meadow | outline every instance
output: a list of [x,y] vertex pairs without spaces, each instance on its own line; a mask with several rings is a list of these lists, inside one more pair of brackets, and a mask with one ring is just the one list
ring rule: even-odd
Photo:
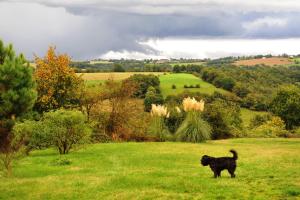
[[[175,74],[171,74],[160,76],[160,79],[161,91],[164,97],[168,96],[169,95],[179,94],[186,90],[193,92],[199,92],[208,94],[212,94],[216,91],[223,93],[227,91],[217,88],[213,85],[209,83],[204,81],[198,77],[195,76],[191,74],[181,73],[177,73]],[[191,86],[189,85],[194,85],[199,84],[201,88],[184,88],[184,85]],[[172,85],[176,85],[176,89],[172,89]]]
[[[158,72],[127,72],[123,73],[89,73],[77,74],[82,76],[82,78],[87,81],[87,84],[92,85],[99,83],[102,83],[112,77],[115,80],[123,80],[129,77],[134,74],[153,74],[159,76],[160,82],[161,91],[164,97],[170,95],[174,95],[179,94],[186,90],[193,92],[199,92],[208,94],[212,94],[216,91],[223,93],[227,92],[222,89],[217,88],[213,85],[191,74],[183,73],[169,74]],[[184,88],[184,85],[191,86],[189,85],[194,85],[200,84],[200,88]],[[176,85],[176,89],[172,89],[172,85]]]
[[[59,156],[55,149],[40,150],[34,151],[27,157],[19,161],[14,167],[14,177],[8,179],[0,176],[0,200],[17,199],[140,199],[272,199],[300,199],[300,147],[300,139],[231,139],[227,140],[210,141],[198,144],[188,143],[114,143],[87,145],[84,149],[76,151],[64,156]],[[232,156],[228,151],[232,148],[239,153],[238,166],[235,179],[231,179],[226,171],[222,172],[222,177],[217,179],[212,178],[212,173],[209,168],[200,166],[199,159],[204,153],[213,156]],[[57,163],[57,158],[62,161]],[[70,162],[61,162],[66,160]]]

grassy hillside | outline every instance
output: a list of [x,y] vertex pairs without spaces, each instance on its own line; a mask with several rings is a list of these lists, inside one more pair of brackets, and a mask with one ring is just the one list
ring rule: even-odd
[[241,117],[243,121],[243,122],[246,127],[250,125],[251,120],[257,115],[266,115],[269,113],[267,112],[263,112],[250,110],[248,109],[242,108],[241,111]]
[[[94,199],[194,199],[293,199],[300,198],[300,156],[300,139],[235,139],[231,140],[212,141],[202,144],[172,143],[119,143],[90,145],[81,150],[62,157],[71,161],[70,165],[55,165],[55,160],[60,157],[57,152],[51,149],[33,152],[30,156],[21,160],[15,168],[15,177],[8,179],[0,176],[0,199]],[[204,154],[215,156],[231,156],[228,151],[232,148],[236,149],[239,153],[238,166],[235,179],[229,178],[229,174],[224,171],[220,179],[212,179],[212,173],[208,167],[199,166],[199,158]]]
[[[195,92],[200,92],[204,93],[211,94],[215,91],[223,92],[227,92],[225,90],[219,89],[212,85],[212,84],[205,82],[199,78],[191,74],[180,73],[178,74],[169,74],[161,76],[160,77],[161,90],[164,97],[168,95],[175,95],[181,93],[185,90],[187,90]],[[194,85],[199,84],[201,88],[195,88],[185,89],[184,87],[185,83],[187,85]],[[176,85],[176,89],[172,89],[172,84]]]

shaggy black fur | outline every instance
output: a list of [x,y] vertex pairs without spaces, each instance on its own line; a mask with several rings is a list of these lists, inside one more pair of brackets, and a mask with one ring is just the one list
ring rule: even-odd
[[233,155],[233,157],[221,157],[217,158],[208,156],[209,155],[204,155],[201,160],[201,164],[204,166],[205,166],[209,165],[211,169],[214,173],[214,178],[221,177],[221,171],[225,169],[227,169],[231,176],[232,179],[233,177],[234,179],[235,175],[234,173],[237,165],[236,166],[236,161],[238,158],[237,152],[234,150],[230,150],[230,151]]

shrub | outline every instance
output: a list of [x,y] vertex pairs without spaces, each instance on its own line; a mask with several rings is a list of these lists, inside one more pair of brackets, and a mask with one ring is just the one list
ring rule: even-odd
[[150,127],[148,131],[150,135],[155,136],[158,140],[159,141],[167,141],[170,136],[167,128],[164,123],[164,119],[169,117],[169,113],[166,107],[165,106],[157,105],[152,104],[151,114],[152,118],[152,123],[151,121]]
[[154,87],[159,94],[159,88],[160,82],[158,77],[154,75],[146,75],[140,74],[136,74],[125,80],[132,82],[137,85],[137,89],[134,94],[134,97],[143,98],[145,98],[145,96],[147,92],[149,87]]
[[299,88],[295,87],[291,87],[281,88],[276,95],[271,104],[271,109],[273,113],[280,117],[285,121],[287,130],[288,129],[292,129],[294,125],[295,126],[296,126],[300,125],[300,92]]
[[253,128],[260,126],[272,118],[271,117],[270,115],[256,115],[251,119],[250,123],[250,127]]
[[250,136],[257,137],[285,137],[289,134],[288,131],[285,130],[285,124],[283,120],[279,117],[272,117],[271,119],[260,126],[259,126],[255,128],[250,131]]
[[174,83],[172,86],[172,89],[176,89],[176,85]]
[[52,112],[46,113],[43,119],[43,125],[49,127],[49,139],[52,145],[54,145],[58,150],[60,154],[67,154],[75,145],[82,144],[88,142],[90,137],[91,131],[90,127],[86,123],[86,118],[81,112],[77,111],[70,111],[62,109]]
[[51,141],[50,141],[48,133],[50,132],[49,127],[45,126],[43,126],[42,122],[36,121],[28,121],[28,120],[22,123],[18,123],[14,126],[13,131],[15,134],[24,136],[24,141],[26,154],[28,154],[31,150],[36,149],[42,149],[51,146]]
[[189,112],[186,118],[178,129],[176,133],[177,139],[180,141],[197,143],[198,142],[202,142],[211,138],[211,128],[209,124],[200,117],[199,113],[195,112]]
[[224,77],[220,76],[221,77],[217,77],[214,81],[215,82],[213,82],[216,87],[220,87],[226,90],[232,91],[232,90],[236,83],[235,82],[232,78],[228,77]]
[[156,92],[155,88],[151,87],[149,87],[144,100],[144,109],[147,113],[148,112],[151,110],[151,105],[154,104],[163,104],[164,102],[163,96],[160,94],[156,93]]
[[200,88],[200,84],[196,84],[195,87],[196,88]]
[[207,106],[206,109],[203,114],[204,119],[207,120],[212,127],[212,139],[221,139],[233,137],[238,136],[238,131],[242,129],[241,128],[242,121],[240,117],[240,110],[239,106],[235,104],[230,102],[226,102],[223,100],[217,100]]
[[171,133],[175,133],[176,131],[184,120],[185,116],[185,112],[181,111],[179,107],[175,107],[175,109],[172,105],[172,108],[167,109],[170,110],[170,114],[168,118],[165,121],[165,123],[168,128],[168,129]]
[[211,128],[209,124],[201,118],[201,113],[204,109],[204,101],[197,101],[193,98],[188,98],[183,99],[183,107],[185,112],[186,110],[187,114],[187,115],[185,119],[178,129],[176,133],[176,136],[178,140],[188,142],[202,142],[208,139],[210,139],[211,135]]
[[184,88],[189,88],[185,83]]
[[121,64],[117,63],[115,63],[113,69],[114,72],[125,72],[125,70],[122,66]]

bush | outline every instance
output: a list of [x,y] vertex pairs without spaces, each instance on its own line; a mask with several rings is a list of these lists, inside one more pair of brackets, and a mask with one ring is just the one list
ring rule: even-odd
[[212,139],[222,139],[239,136],[238,135],[239,133],[239,129],[241,132],[241,127],[242,121],[240,117],[240,110],[239,106],[235,104],[230,102],[226,102],[223,100],[217,100],[207,106],[203,114],[204,119],[209,122],[209,123],[212,127]]
[[255,128],[250,131],[250,136],[255,137],[272,137],[270,138],[279,137],[285,137],[290,134],[289,133],[289,132],[285,130],[285,124],[283,120],[279,117],[272,117],[270,120],[259,126]]
[[86,123],[86,118],[81,112],[77,111],[70,111],[62,109],[63,110],[59,110],[52,112],[47,112],[43,118],[43,126],[49,127],[49,142],[57,148],[60,154],[66,154],[76,145],[86,143],[89,141],[91,133],[91,129]]
[[114,72],[125,72],[125,70],[122,66],[121,64],[117,63],[115,63],[113,69]]
[[221,77],[217,77],[213,82],[216,87],[220,87],[226,90],[231,91],[232,91],[232,90],[234,87],[236,83],[235,82],[232,78],[228,77],[223,77],[219,76]]
[[273,113],[280,117],[285,121],[287,129],[291,129],[295,126],[299,126],[300,124],[300,89],[294,86],[292,87],[281,88],[276,95],[271,104],[271,109]]
[[184,88],[190,88],[186,85],[184,85]]
[[148,88],[152,86],[156,91],[158,93],[160,92],[159,89],[160,82],[158,77],[154,75],[153,75],[135,74],[124,81],[128,81],[132,82],[137,85],[137,89],[134,94],[135,97],[141,98],[145,98],[145,96],[148,90]]
[[256,115],[251,119],[250,124],[250,126],[251,128],[255,128],[259,126],[260,126],[272,118],[271,117],[270,115]]
[[176,89],[176,85],[173,84],[172,87],[172,89]]
[[165,124],[165,118],[167,118],[169,117],[169,113],[166,107],[161,105],[152,105],[151,114],[152,119],[149,127],[148,132],[151,136],[154,136],[157,140],[162,142],[170,139],[170,135],[168,130]]
[[196,84],[195,87],[196,88],[200,88],[200,84]]
[[186,118],[178,129],[176,133],[176,136],[177,140],[185,142],[193,142],[195,143],[204,141],[210,139],[211,135],[211,128],[209,124],[200,117],[200,113],[193,111],[192,112],[188,112]]
[[171,133],[175,133],[176,131],[184,120],[185,118],[185,112],[181,111],[179,107],[174,108],[174,106],[171,110],[170,108],[167,110],[170,110],[170,114],[168,118],[165,121],[165,123],[168,128],[168,129]]
[[151,105],[154,104],[158,104],[160,105],[164,103],[164,100],[162,95],[157,93],[156,92],[155,88],[151,87],[149,87],[144,100],[144,109],[147,113],[148,112],[151,110]]
[[26,122],[16,124],[13,129],[13,132],[18,135],[24,135],[24,141],[26,154],[28,154],[31,150],[36,149],[42,149],[51,146],[51,141],[50,141],[48,133],[50,133],[49,127],[45,126],[43,126],[42,122],[36,121],[24,121]]

